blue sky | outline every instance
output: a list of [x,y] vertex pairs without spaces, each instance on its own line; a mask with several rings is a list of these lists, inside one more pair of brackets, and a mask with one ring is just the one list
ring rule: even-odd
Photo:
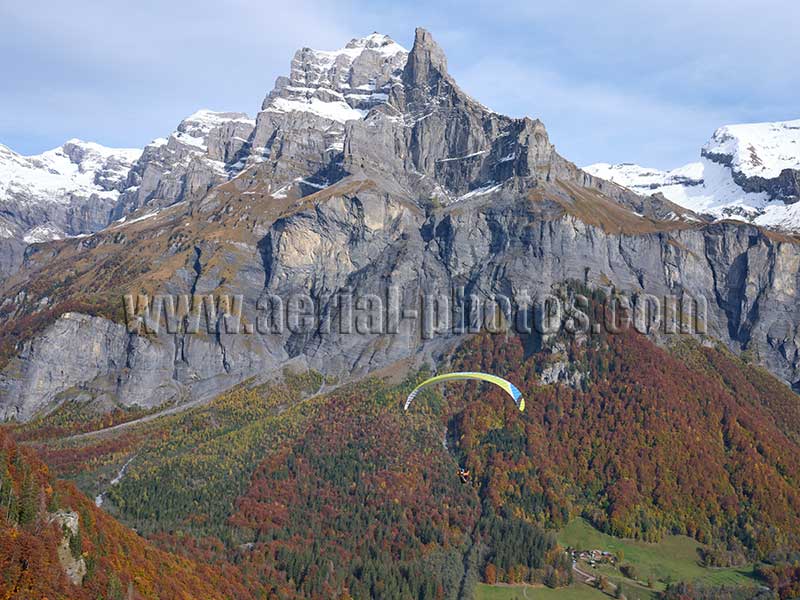
[[329,49],[340,47],[351,38],[380,30],[410,48],[415,25],[427,27],[447,52],[451,72],[464,90],[495,110],[515,116],[541,117],[560,153],[579,164],[628,161],[667,169],[692,161],[715,128],[726,123],[800,118],[800,34],[800,3],[795,0],[738,1],[635,1],[578,2],[573,0],[478,2],[325,2],[312,0],[254,1],[105,1],[73,0],[66,2],[0,1],[0,142],[28,155],[56,146],[73,136],[115,146],[139,147],[172,131],[180,119],[200,108],[245,111],[254,116],[278,75],[287,73],[293,51],[302,46]]

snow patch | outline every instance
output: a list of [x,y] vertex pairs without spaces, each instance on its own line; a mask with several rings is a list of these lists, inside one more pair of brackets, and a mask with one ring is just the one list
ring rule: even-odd
[[65,239],[66,235],[62,230],[55,226],[50,224],[44,224],[35,227],[26,232],[23,237],[23,241],[28,244],[48,242],[49,241]]
[[490,182],[483,186],[473,190],[457,198],[455,202],[458,202],[472,198],[476,197],[490,194],[502,188],[502,184],[497,184],[494,182]]
[[439,159],[436,161],[437,163],[463,160],[471,158],[482,155],[488,153],[488,150],[481,150],[473,153],[462,156],[445,158],[443,159]]
[[[171,134],[170,138],[194,148],[203,153],[207,152],[208,138],[213,129],[232,123],[255,127],[255,120],[248,117],[245,113],[227,112],[218,112],[205,109],[201,109],[182,120],[176,131]],[[150,145],[157,147],[163,145],[160,139],[155,141]]]
[[323,184],[312,182],[306,179],[302,178],[297,178],[295,181],[314,188],[317,189],[325,189],[330,184],[325,183]]
[[338,122],[343,123],[349,120],[360,119],[364,117],[367,111],[350,107],[345,101],[337,101],[325,102],[313,96],[305,101],[301,100],[291,100],[283,98],[274,98],[271,102],[270,106],[265,109],[265,112],[283,113],[298,112],[308,112],[327,119]]
[[0,239],[7,239],[16,237],[15,231],[10,227],[4,223],[0,221]]
[[115,225],[110,228],[115,229],[124,225],[126,226],[132,224],[146,220],[156,216],[160,213],[160,209],[152,211],[133,218],[129,218],[129,216],[125,216],[115,221]]

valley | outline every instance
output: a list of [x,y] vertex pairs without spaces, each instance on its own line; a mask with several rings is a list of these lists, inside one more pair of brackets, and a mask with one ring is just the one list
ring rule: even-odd
[[[770,527],[770,538],[745,537],[723,504],[699,513],[680,489],[707,490],[707,502],[720,502],[716,486],[735,496],[751,469],[768,470],[771,453],[763,434],[780,437],[771,418],[747,416],[756,405],[777,409],[776,399],[758,391],[766,382],[743,362],[735,366],[750,377],[728,380],[704,375],[697,365],[739,360],[689,342],[668,354],[639,335],[596,339],[587,348],[573,347],[573,363],[604,374],[582,397],[583,416],[557,386],[536,384],[536,370],[558,357],[558,345],[524,359],[525,340],[504,343],[490,335],[474,336],[447,359],[454,368],[512,369],[528,401],[525,413],[513,412],[498,392],[455,383],[445,393],[422,391],[414,410],[403,414],[401,403],[421,373],[397,386],[372,377],[320,395],[321,374],[286,371],[283,383],[247,383],[207,404],[94,436],[51,438],[45,425],[41,442],[28,428],[27,439],[60,476],[75,480],[90,498],[103,491],[103,508],[168,552],[238,565],[245,577],[268,578],[275,593],[323,598],[337,589],[362,590],[359,594],[378,594],[375,581],[386,582],[396,590],[472,588],[479,597],[512,597],[523,588],[487,586],[480,581],[533,581],[544,588],[524,588],[529,597],[571,597],[571,588],[588,597],[602,593],[581,582],[566,549],[607,551],[635,570],[635,579],[622,574],[619,567],[578,563],[578,569],[627,588],[629,597],[654,598],[668,585],[680,582],[745,590],[764,584],[752,567],[784,543],[791,547],[792,516],[766,497],[750,496],[753,512],[740,512],[751,534]],[[634,386],[638,398],[650,398],[648,390],[677,388],[662,407],[653,409],[668,418],[690,409],[679,384],[709,386],[706,397],[716,399],[704,408],[713,424],[721,407],[747,429],[733,435],[719,484],[707,466],[702,472],[670,465],[691,447],[681,427],[668,434],[651,421],[647,428],[654,441],[644,445],[621,444],[589,415],[596,403],[614,401],[610,414],[635,438],[638,419],[646,419],[639,404],[625,401],[624,390]],[[776,472],[769,487],[793,506],[792,471]],[[736,436],[760,438],[761,455],[738,454]],[[672,490],[643,476],[651,468],[676,473]],[[721,560],[733,547],[741,550],[736,567],[703,567],[704,561]],[[782,465],[800,456],[795,442],[783,437]],[[649,356],[662,365],[664,380],[641,368]],[[475,475],[469,484],[460,483],[455,466],[466,464]],[[619,487],[627,473],[635,473],[640,491]],[[441,427],[454,431],[455,447],[441,444]],[[638,369],[626,367],[627,355],[637,355]],[[327,563],[335,566],[325,577],[314,575]],[[624,447],[636,448],[638,459],[625,458]],[[570,450],[570,439],[592,452]],[[541,427],[554,419],[564,419],[557,428]],[[705,465],[716,465],[713,455],[704,456]],[[110,485],[126,464],[125,477]],[[613,353],[618,341],[628,350]],[[325,532],[325,544],[312,542]],[[704,418],[691,416],[696,427]],[[398,566],[390,556],[404,557]],[[744,405],[733,397],[749,397]],[[652,446],[651,456],[639,449]]]

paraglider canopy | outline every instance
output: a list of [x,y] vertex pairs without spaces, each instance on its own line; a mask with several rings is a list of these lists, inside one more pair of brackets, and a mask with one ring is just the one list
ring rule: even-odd
[[473,380],[484,381],[496,385],[504,390],[513,400],[520,411],[524,411],[525,406],[525,402],[519,389],[507,380],[495,375],[479,372],[456,372],[435,376],[426,380],[417,386],[409,395],[404,406],[404,410],[408,409],[412,401],[422,388],[438,383],[459,380]]

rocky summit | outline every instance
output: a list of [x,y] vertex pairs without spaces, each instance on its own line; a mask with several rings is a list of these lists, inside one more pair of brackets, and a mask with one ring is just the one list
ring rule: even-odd
[[[558,153],[541,121],[497,114],[463,92],[448,72],[446,56],[429,32],[418,28],[410,52],[380,33],[353,40],[337,51],[298,50],[287,77],[279,77],[254,120],[241,113],[197,112],[180,123],[175,132],[148,145],[130,168],[104,223],[95,223],[90,234],[31,246],[0,288],[3,345],[0,378],[0,416],[25,420],[71,398],[115,405],[153,407],[208,398],[243,381],[300,363],[344,382],[399,362],[420,363],[454,345],[464,333],[454,330],[429,338],[406,322],[390,335],[380,332],[355,335],[322,326],[263,334],[227,335],[220,314],[214,332],[141,335],[128,331],[122,311],[123,294],[241,295],[242,323],[256,324],[266,299],[305,296],[312,298],[323,322],[338,319],[345,309],[333,300],[344,291],[355,296],[384,296],[395,288],[408,306],[426,294],[449,294],[454,288],[481,297],[548,294],[566,282],[632,294],[707,299],[708,309],[702,337],[718,340],[735,352],[745,352],[789,385],[800,387],[800,247],[796,238],[741,221],[722,220],[643,186],[624,187],[611,181],[618,169],[580,169]],[[673,185],[700,186],[697,174],[674,174]],[[721,164],[720,152],[707,150],[706,159]]]

